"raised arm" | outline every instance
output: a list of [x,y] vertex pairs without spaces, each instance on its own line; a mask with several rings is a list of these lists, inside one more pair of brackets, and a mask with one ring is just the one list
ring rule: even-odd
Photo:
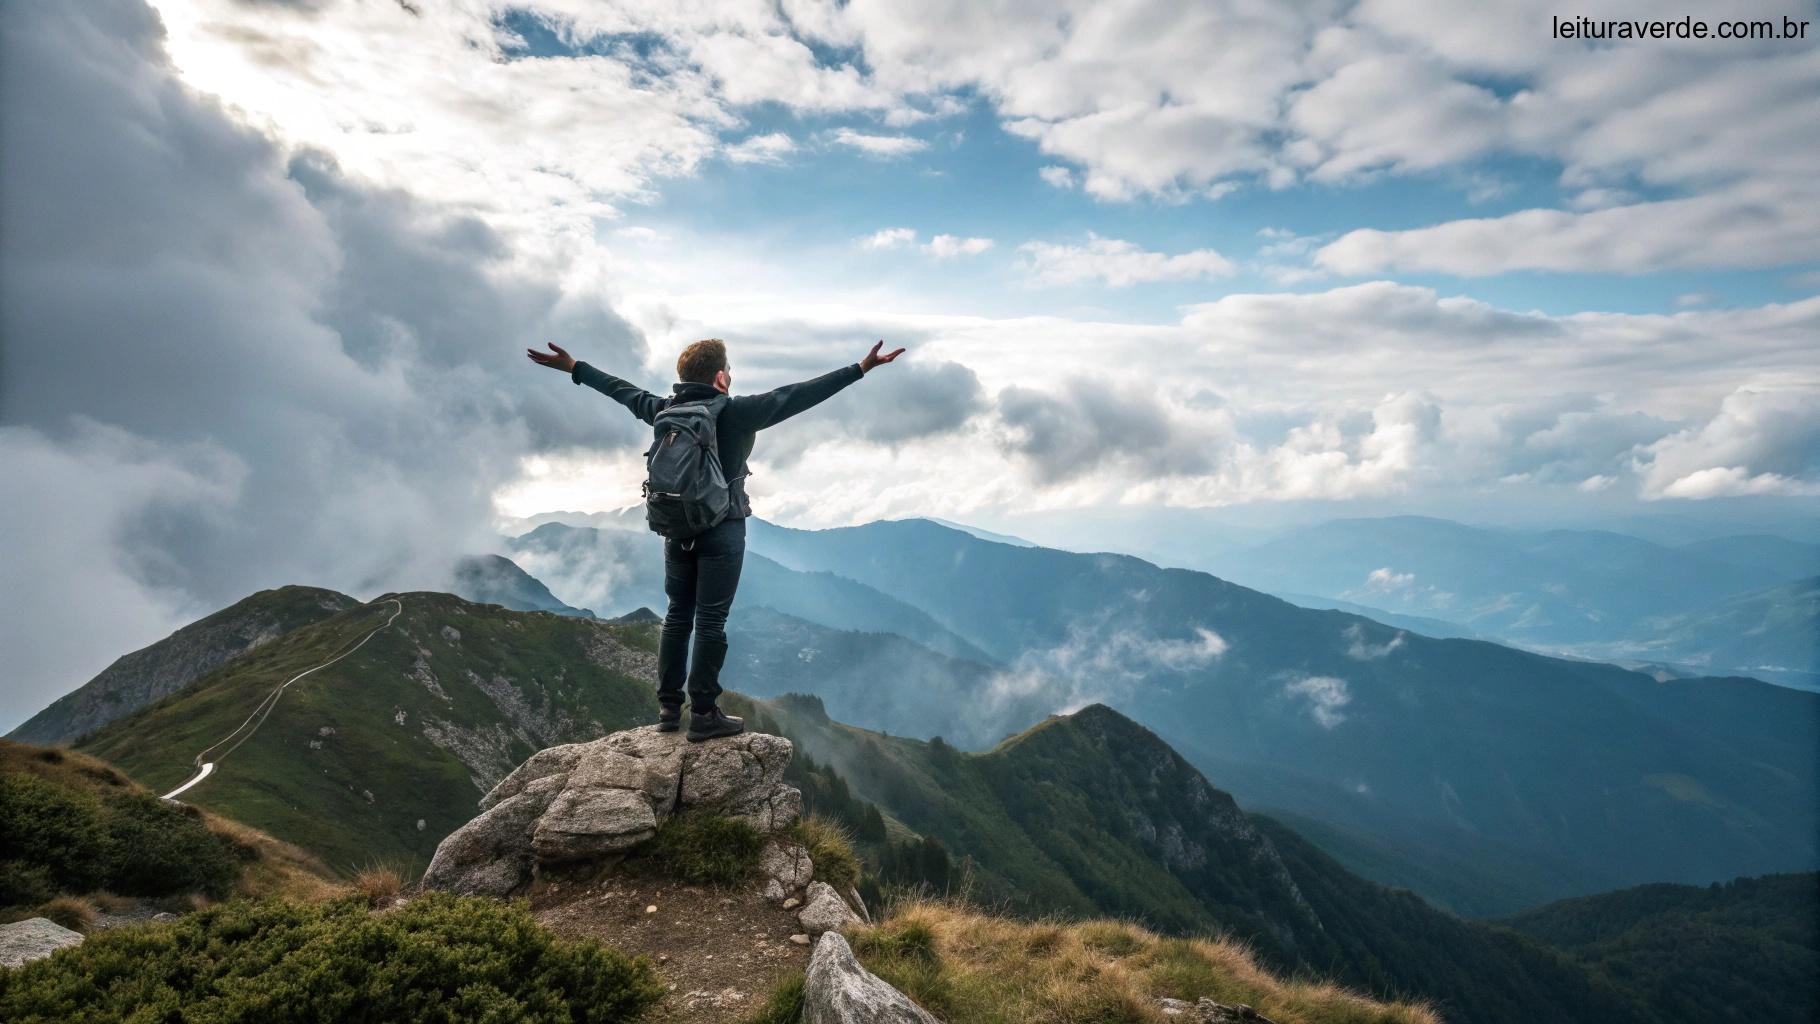
[[549,342],[550,353],[527,348],[527,355],[537,364],[568,373],[575,384],[586,384],[619,402],[645,423],[652,423],[656,414],[664,407],[666,400],[584,362],[576,360],[556,344]]
[[724,414],[731,414],[745,427],[755,430],[763,429],[783,421],[820,403],[859,379],[873,367],[891,361],[903,352],[902,348],[881,357],[879,353],[882,341],[861,360],[807,381],[786,385],[765,393],[732,398]]

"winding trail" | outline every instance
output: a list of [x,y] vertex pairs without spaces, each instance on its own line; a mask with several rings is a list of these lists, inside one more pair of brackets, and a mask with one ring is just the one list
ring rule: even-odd
[[[375,634],[389,627],[402,611],[402,603],[396,598],[388,598],[384,600],[395,605],[395,609],[385,622],[367,633],[349,649],[286,680],[263,698],[246,720],[224,737],[198,753],[193,763],[199,769],[194,776],[161,798],[175,802],[176,797],[201,782],[213,773],[218,763],[252,736],[268,717],[282,695],[289,686],[308,675],[334,664],[358,650]],[[233,741],[214,761],[204,761],[208,754]]]

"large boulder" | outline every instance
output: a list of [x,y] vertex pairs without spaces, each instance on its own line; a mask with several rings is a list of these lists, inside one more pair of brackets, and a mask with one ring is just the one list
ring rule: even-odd
[[45,957],[62,948],[79,944],[85,940],[82,934],[40,917],[29,919],[0,926],[0,964],[8,968],[18,967],[25,963]]
[[803,1024],[941,1024],[938,1020],[888,983],[869,972],[860,964],[845,939],[838,932],[828,931],[817,941],[804,981]]
[[663,819],[692,811],[745,819],[766,834],[786,829],[802,815],[802,794],[781,780],[793,751],[788,739],[752,732],[693,744],[679,732],[664,733],[649,725],[589,741],[540,750],[506,776],[478,803],[482,813],[442,841],[423,879],[427,888],[506,897],[526,888],[539,866],[619,855],[652,838]]

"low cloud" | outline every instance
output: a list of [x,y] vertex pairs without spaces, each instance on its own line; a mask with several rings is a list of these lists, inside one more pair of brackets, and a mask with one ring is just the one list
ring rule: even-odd
[[1355,660],[1368,661],[1381,659],[1398,650],[1404,646],[1406,637],[1405,632],[1399,631],[1390,639],[1381,643],[1371,643],[1361,625],[1354,623],[1342,631],[1342,638],[1347,641],[1346,655]]
[[1282,689],[1283,695],[1303,701],[1310,717],[1322,728],[1332,730],[1347,720],[1343,710],[1352,700],[1345,680],[1331,676],[1305,676],[1286,682]]

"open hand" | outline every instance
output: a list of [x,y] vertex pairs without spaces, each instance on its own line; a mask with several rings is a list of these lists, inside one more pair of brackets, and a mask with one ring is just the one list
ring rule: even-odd
[[554,343],[548,343],[551,353],[541,352],[535,349],[527,349],[527,356],[539,365],[546,366],[566,373],[572,372],[576,364],[576,360],[563,349]]
[[879,355],[883,344],[882,338],[874,345],[870,351],[859,363],[862,372],[866,372],[878,365],[891,362],[905,351],[902,346],[887,354]]

